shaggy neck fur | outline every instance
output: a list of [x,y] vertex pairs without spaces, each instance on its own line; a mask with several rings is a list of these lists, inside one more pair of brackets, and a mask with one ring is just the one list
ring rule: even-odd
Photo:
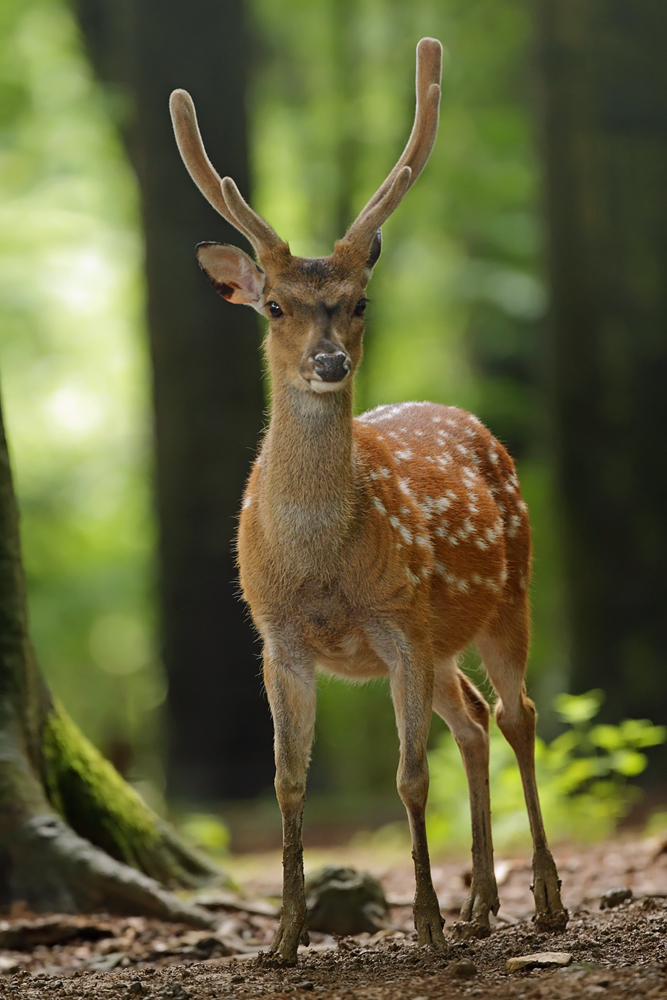
[[355,480],[352,415],[352,384],[337,392],[320,394],[299,389],[274,377],[274,392],[271,420],[262,449],[260,513],[272,542],[301,564],[308,560],[310,570],[328,574],[332,567],[332,558],[341,547],[350,530],[355,508]]

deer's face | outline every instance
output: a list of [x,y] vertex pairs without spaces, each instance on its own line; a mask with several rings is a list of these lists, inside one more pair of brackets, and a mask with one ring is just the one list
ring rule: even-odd
[[250,305],[270,320],[267,350],[272,376],[305,392],[324,394],[344,390],[361,358],[365,289],[381,249],[380,229],[424,168],[435,140],[438,120],[442,47],[436,39],[427,38],[420,40],[417,51],[416,106],[413,129],[402,156],[327,258],[310,259],[292,257],[289,247],[263,218],[246,203],[231,177],[220,178],[205,153],[191,97],[184,90],[174,90],[169,101],[178,148],[195,183],[213,207],[251,242],[257,253],[261,266],[236,247],[202,243],[198,249],[199,262],[216,289],[229,302]]
[[279,374],[297,388],[318,393],[335,392],[349,382],[361,359],[366,298],[363,274],[357,276],[341,273],[334,256],[321,259],[292,258],[289,267],[274,275],[267,274],[265,290],[265,312],[269,320],[269,332],[266,344],[267,354],[274,378]]
[[315,259],[292,257],[287,247],[262,261],[262,269],[237,248],[215,244],[202,244],[198,249],[200,264],[218,292],[229,301],[250,305],[269,320],[269,330],[265,346],[273,381],[278,379],[306,392],[325,393],[339,391],[349,383],[361,359],[366,298],[365,289],[380,251],[379,233],[373,244],[371,255],[360,259],[339,244],[331,257]]

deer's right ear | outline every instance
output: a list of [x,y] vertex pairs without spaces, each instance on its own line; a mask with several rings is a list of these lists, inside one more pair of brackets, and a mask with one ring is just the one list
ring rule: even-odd
[[265,273],[245,252],[233,246],[207,242],[199,244],[196,249],[199,264],[217,292],[224,298],[232,303],[250,305],[263,315],[263,293],[265,282]]

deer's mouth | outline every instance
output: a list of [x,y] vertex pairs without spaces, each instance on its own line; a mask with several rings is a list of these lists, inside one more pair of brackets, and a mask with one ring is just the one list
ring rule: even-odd
[[322,393],[333,392],[341,389],[348,379],[347,373],[345,377],[336,381],[327,381],[316,375],[312,375],[306,380],[312,390],[318,393]]

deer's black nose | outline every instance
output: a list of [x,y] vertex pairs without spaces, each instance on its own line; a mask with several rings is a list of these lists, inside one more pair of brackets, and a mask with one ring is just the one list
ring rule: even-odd
[[318,353],[313,358],[313,368],[315,372],[323,381],[330,382],[336,382],[341,381],[346,377],[350,370],[350,360],[345,352],[340,351],[335,353]]

